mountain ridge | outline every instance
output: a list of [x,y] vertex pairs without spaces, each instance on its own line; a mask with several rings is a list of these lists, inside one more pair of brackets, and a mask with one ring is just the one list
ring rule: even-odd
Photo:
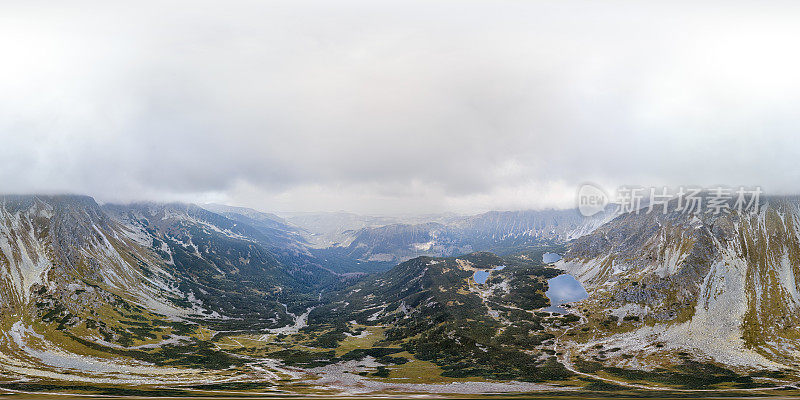
[[[291,388],[307,376],[329,379],[354,379],[364,384],[401,388],[409,382],[424,385],[461,380],[503,382],[516,381],[589,390],[609,383],[622,388],[733,390],[775,388],[800,378],[796,309],[800,308],[800,201],[796,198],[766,198],[757,214],[660,212],[605,215],[577,224],[570,213],[496,213],[467,223],[446,239],[493,243],[499,252],[468,252],[447,257],[413,254],[387,271],[356,275],[333,272],[328,266],[339,261],[324,258],[300,238],[291,223],[239,209],[225,209],[222,215],[192,204],[166,203],[99,204],[87,196],[5,196],[0,199],[0,386],[6,378],[81,382],[97,391],[95,384],[130,385],[212,382],[251,381],[259,388]],[[353,263],[365,254],[400,254],[408,243],[425,243],[431,230],[452,228],[432,221],[408,238],[406,225],[387,225],[382,233],[358,239],[367,250],[349,256]],[[565,313],[548,311],[549,280],[566,272],[581,281],[589,294],[587,299],[560,306]],[[550,251],[564,256],[552,266],[545,263],[541,256]],[[380,239],[395,235],[405,239],[385,243]],[[573,231],[587,233],[567,241]],[[329,394],[335,385],[318,389]]]

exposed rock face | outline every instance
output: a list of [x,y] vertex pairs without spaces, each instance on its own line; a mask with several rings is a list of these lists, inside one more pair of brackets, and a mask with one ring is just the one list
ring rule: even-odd
[[792,365],[797,362],[798,334],[794,328],[800,320],[800,295],[798,281],[800,274],[800,204],[796,198],[768,198],[757,214],[733,212],[719,215],[704,212],[698,215],[673,212],[665,214],[658,212],[622,215],[588,235],[576,240],[558,266],[573,274],[589,289],[596,308],[610,313],[616,310],[630,310],[635,305],[642,320],[641,339],[704,353],[725,364],[771,367]]
[[[571,376],[569,353],[629,370],[681,369],[689,362],[715,361],[720,366],[747,370],[774,369],[798,370],[800,312],[800,201],[793,198],[769,198],[756,214],[631,213],[604,223],[573,220],[569,213],[491,213],[472,219],[390,226],[362,231],[350,245],[362,255],[403,254],[410,242],[423,251],[459,252],[483,244],[515,246],[548,237],[559,244],[507,257],[481,252],[449,258],[418,257],[355,282],[326,268],[323,261],[290,224],[273,216],[226,209],[226,216],[187,204],[99,205],[84,196],[5,196],[0,201],[0,372],[51,377],[64,372],[94,379],[100,374],[89,366],[124,372],[144,363],[213,370],[217,377],[233,365],[243,366],[247,355],[265,351],[259,335],[226,342],[240,354],[215,348],[228,332],[245,334],[279,332],[295,336],[283,346],[332,349],[357,326],[373,328],[396,346],[419,360],[434,362],[452,377],[475,376],[505,379],[547,380]],[[591,297],[568,307],[568,315],[555,316],[541,310],[547,303],[547,280],[562,272],[541,264],[541,252],[564,248],[560,238],[589,231],[567,245],[568,251],[557,266],[573,274],[587,287]],[[288,348],[268,354],[286,361],[298,355]],[[153,367],[130,379],[173,373]],[[489,275],[484,283],[473,278],[477,270]],[[310,354],[306,362],[319,363],[319,355]]]
[[[193,206],[148,204],[101,207],[87,196],[7,196],[0,198],[0,372],[19,371],[40,376],[53,376],[66,371],[76,374],[68,379],[100,379],[94,365],[111,370],[136,370],[132,365],[169,362],[184,366],[218,362],[221,369],[237,361],[208,347],[201,339],[206,327],[255,330],[281,327],[293,322],[291,311],[317,301],[321,287],[339,282],[338,276],[320,267],[310,256],[277,241],[257,228]],[[176,373],[154,369],[143,373],[145,377]],[[70,369],[67,365],[87,365]]]
[[68,286],[83,287],[90,285],[117,295],[124,296],[135,302],[160,301],[160,293],[171,277],[161,268],[159,258],[129,238],[124,227],[106,216],[93,199],[85,196],[4,196],[0,210],[0,246],[4,280],[2,302],[4,306],[20,310],[30,304],[33,286],[37,285],[44,290],[57,291]]
[[337,275],[325,269],[311,256],[255,226],[233,220],[193,205],[140,203],[128,205],[109,205],[104,207],[108,214],[132,231],[145,235],[152,248],[173,271],[180,289],[202,302],[213,312],[231,317],[236,316],[279,326],[289,318],[284,307],[279,304],[289,302],[301,312],[306,302],[315,299],[319,287],[339,281]]

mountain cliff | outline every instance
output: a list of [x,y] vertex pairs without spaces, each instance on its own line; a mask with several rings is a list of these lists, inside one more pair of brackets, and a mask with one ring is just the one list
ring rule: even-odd
[[100,205],[86,196],[4,196],[0,202],[0,353],[0,370],[13,376],[30,376],[78,381],[129,383],[188,380],[182,376],[196,368],[189,380],[224,379],[227,374],[205,369],[223,369],[243,364],[243,360],[224,354],[208,342],[208,335],[221,330],[255,330],[281,327],[294,322],[293,309],[317,302],[321,288],[338,282],[338,276],[317,265],[308,255],[277,243],[258,229],[190,205],[174,204]]
[[[800,305],[797,279],[800,272],[800,205],[797,198],[775,198],[765,200],[757,213],[732,212],[716,215],[705,209],[696,214],[672,212],[665,213],[625,214],[574,242],[558,266],[577,277],[593,295],[584,303],[585,315],[596,322],[603,337],[593,341],[608,343],[632,352],[636,357],[613,361],[628,366],[645,363],[654,367],[677,363],[681,351],[731,366],[755,369],[760,368],[783,369],[796,367],[798,360],[797,310]],[[617,319],[608,325],[609,315]]]

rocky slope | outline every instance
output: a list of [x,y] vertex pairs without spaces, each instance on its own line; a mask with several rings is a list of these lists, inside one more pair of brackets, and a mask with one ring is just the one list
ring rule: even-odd
[[[296,384],[301,377],[317,374],[317,369],[361,362],[379,367],[374,374],[390,374],[389,366],[424,364],[442,379],[517,379],[539,382],[571,376],[548,350],[554,336],[544,331],[561,320],[533,311],[546,304],[546,279],[560,272],[522,258],[501,258],[485,252],[457,258],[415,258],[382,275],[370,276],[350,287],[347,279],[320,266],[315,257],[274,231],[258,225],[258,216],[232,219],[192,205],[164,204],[98,205],[92,198],[79,196],[7,196],[2,199],[0,237],[0,308],[0,388],[84,390],[94,393],[158,386],[190,385],[221,388],[229,381],[239,385],[249,382],[257,388]],[[376,328],[387,342],[374,341],[350,348],[343,342]],[[477,283],[471,276],[478,270],[494,270],[485,285]]]
[[[349,384],[382,388],[488,380],[510,389],[509,380],[574,388],[750,390],[781,387],[798,379],[800,236],[800,201],[795,198],[768,198],[757,213],[630,213],[613,218],[575,219],[568,213],[492,213],[456,222],[385,226],[362,231],[357,242],[366,249],[347,256],[356,259],[370,253],[412,256],[405,244],[433,243],[430,252],[462,252],[464,243],[522,250],[510,256],[479,252],[451,257],[417,256],[382,273],[365,276],[340,275],[329,270],[334,260],[322,258],[293,224],[273,216],[239,209],[219,209],[219,213],[186,204],[97,205],[91,198],[79,196],[3,196],[0,209],[0,388],[84,386],[96,394],[101,384],[116,388],[167,387],[276,389],[330,394]],[[546,312],[548,281],[564,270],[581,280],[590,298],[565,307],[567,315]],[[554,268],[541,264],[542,253],[567,251]],[[568,237],[589,232],[564,244]]]
[[309,256],[278,242],[258,229],[193,206],[144,204],[102,207],[86,196],[3,196],[0,205],[0,369],[10,377],[35,376],[41,378],[125,383],[171,381],[188,382],[230,378],[225,370],[244,362],[213,348],[208,335],[221,330],[259,330],[282,327],[295,322],[294,309],[317,302],[321,288],[340,282],[338,276],[320,267]]
[[[271,231],[265,233],[263,227],[233,220],[193,205],[179,204],[146,204],[110,205],[104,207],[107,213],[131,229],[146,234],[155,252],[179,274],[181,285],[196,298],[221,315],[239,318],[252,329],[263,323],[267,328],[284,325],[288,316],[285,304],[290,304],[289,311],[303,310],[306,303],[315,301],[319,290],[338,281],[338,276],[326,269],[302,247],[296,246],[297,242],[284,240],[284,236],[273,235]],[[262,316],[266,319],[257,322]]]
[[[73,379],[95,379],[114,374],[121,381],[136,381],[150,377],[169,380],[173,374],[169,370],[144,367],[151,354],[135,346],[156,346],[160,343],[173,343],[192,329],[182,321],[201,316],[206,309],[179,305],[187,296],[180,290],[175,274],[155,253],[137,243],[135,232],[107,216],[91,198],[80,196],[3,196],[0,211],[0,240],[2,276],[0,303],[3,311],[0,323],[2,333],[0,365],[4,371],[13,375],[56,378],[69,376]],[[121,360],[116,352],[127,348],[142,355]],[[105,353],[102,348],[114,350]]]
[[797,280],[800,272],[800,205],[797,198],[767,198],[758,213],[692,214],[673,212],[623,215],[571,244],[570,249],[558,266],[579,278],[593,295],[584,304],[586,315],[595,320],[603,334],[593,340],[616,345],[636,356],[623,360],[613,360],[624,365],[647,365],[655,367],[679,363],[679,352],[689,352],[695,357],[746,370],[795,368],[798,364],[798,309],[800,298]]

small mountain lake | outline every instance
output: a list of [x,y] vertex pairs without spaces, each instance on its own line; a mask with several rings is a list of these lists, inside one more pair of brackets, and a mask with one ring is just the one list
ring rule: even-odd
[[559,261],[562,257],[562,256],[556,253],[551,253],[547,252],[549,253],[544,253],[542,256],[542,262],[546,264],[553,263]]
[[503,269],[506,267],[503,265],[497,266],[489,270],[481,270],[475,271],[473,275],[473,279],[476,283],[480,284],[484,284],[486,282],[492,271],[498,270],[498,271]]
[[588,294],[579,281],[569,274],[563,274],[548,280],[548,289],[545,293],[550,300],[551,306],[541,309],[544,311],[562,314],[567,313],[567,310],[560,305],[588,298]]

